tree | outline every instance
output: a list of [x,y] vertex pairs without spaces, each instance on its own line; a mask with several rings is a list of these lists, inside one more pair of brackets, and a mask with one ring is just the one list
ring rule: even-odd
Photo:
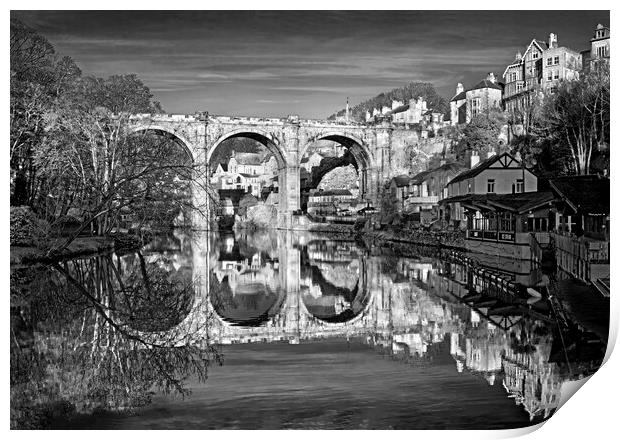
[[77,82],[72,96],[66,98],[45,115],[46,137],[34,158],[45,183],[45,211],[52,220],[72,209],[79,212],[82,225],[72,235],[51,250],[55,252],[65,247],[84,230],[89,230],[98,235],[108,234],[117,224],[124,210],[130,209],[140,227],[157,224],[170,226],[180,209],[204,209],[192,204],[191,191],[192,185],[199,185],[204,190],[204,167],[192,161],[184,149],[171,139],[148,132],[132,133],[130,119],[132,113],[155,112],[160,109],[159,104],[153,101],[149,90],[134,74],[105,79],[86,77]]
[[458,140],[452,147],[452,153],[455,154],[458,161],[462,162],[466,160],[468,154],[475,152],[486,155],[489,151],[498,152],[500,145],[500,139],[499,139],[504,121],[502,115],[495,111],[488,114],[474,116],[469,124],[462,128],[457,136]]
[[572,170],[575,174],[589,174],[592,155],[599,151],[607,151],[609,147],[610,117],[610,96],[609,65],[602,64],[577,80],[560,82],[555,92],[547,97],[544,108],[547,119],[548,129],[553,133],[558,145],[564,144],[570,154]]
[[10,154],[11,176],[11,205],[29,205],[36,208],[37,198],[40,192],[37,169],[34,163],[34,155],[45,134],[44,125],[44,116],[64,95],[69,94],[76,79],[82,74],[71,58],[58,56],[49,42],[41,35],[17,20],[11,20],[10,53],[11,90],[10,97]]

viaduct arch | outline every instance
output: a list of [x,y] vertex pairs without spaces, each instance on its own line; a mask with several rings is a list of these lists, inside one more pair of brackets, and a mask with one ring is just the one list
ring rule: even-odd
[[[198,113],[191,115],[149,114],[134,114],[129,119],[132,131],[149,131],[173,138],[183,145],[193,158],[196,171],[193,199],[196,205],[205,207],[206,214],[212,211],[206,191],[210,168],[210,161],[214,151],[225,140],[237,137],[248,137],[261,143],[275,156],[279,169],[280,198],[278,208],[278,229],[292,229],[296,220],[294,214],[300,207],[300,161],[314,142],[323,140],[337,142],[349,150],[354,157],[360,178],[360,192],[364,200],[377,205],[382,184],[391,179],[396,161],[394,151],[399,148],[394,140],[396,134],[405,129],[395,127],[390,123],[371,125],[349,122],[307,120],[292,116],[285,118],[272,118],[213,116],[206,113]],[[208,216],[201,215],[193,221],[198,229],[208,228]],[[414,132],[408,131],[404,135],[417,138]],[[397,137],[404,138],[401,132]]]

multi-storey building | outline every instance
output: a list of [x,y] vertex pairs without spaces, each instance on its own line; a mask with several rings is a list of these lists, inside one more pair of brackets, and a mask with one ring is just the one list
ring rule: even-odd
[[592,69],[597,63],[604,62],[609,62],[610,56],[610,29],[602,24],[598,24],[594,32],[593,38],[590,40],[591,44],[590,50],[585,51],[583,65],[585,69]]
[[582,57],[580,53],[566,47],[559,47],[556,34],[551,33],[547,42],[535,39],[531,41],[523,54],[517,52],[514,62],[507,66],[503,75],[505,82],[503,98],[504,108],[509,112],[521,109],[529,103],[533,91],[540,89],[549,90],[556,86],[559,81],[577,79],[582,66]]
[[451,114],[450,125],[457,125],[471,122],[474,117],[480,114],[487,114],[492,108],[500,109],[502,98],[502,85],[497,82],[494,73],[489,73],[486,78],[482,80],[466,91],[460,82],[457,86],[455,96],[450,100]]
[[557,38],[556,34],[550,34],[549,41],[549,48],[544,51],[544,56],[542,65],[543,69],[541,82],[543,90],[553,90],[557,85],[558,81],[563,80],[573,80],[579,78],[579,73],[582,68],[582,58],[580,53],[565,47],[558,47]]
[[259,198],[263,187],[270,186],[274,176],[277,176],[278,170],[277,161],[273,155],[264,156],[260,154],[252,153],[237,153],[233,151],[228,164],[219,164],[210,179],[210,181],[214,188],[219,190],[240,189],[252,193],[255,197]]

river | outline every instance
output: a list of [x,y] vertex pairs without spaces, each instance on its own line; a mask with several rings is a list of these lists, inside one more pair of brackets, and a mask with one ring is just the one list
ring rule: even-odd
[[173,231],[133,253],[100,255],[51,265],[16,268],[11,272],[11,415],[13,426],[82,429],[493,429],[526,427],[550,417],[560,404],[563,385],[595,372],[602,360],[606,342],[558,308],[558,302],[549,301],[544,293],[554,287],[537,268],[486,269],[483,263],[453,252],[411,247],[407,251],[358,241],[337,240],[326,235],[280,231],[220,233]]

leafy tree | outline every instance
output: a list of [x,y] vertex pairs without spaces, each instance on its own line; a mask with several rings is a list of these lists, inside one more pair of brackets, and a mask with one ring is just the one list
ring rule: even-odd
[[82,74],[71,58],[58,56],[49,42],[35,31],[17,20],[12,19],[10,30],[10,154],[11,176],[11,205],[29,205],[35,207],[40,190],[36,167],[34,163],[34,155],[45,134],[44,115],[65,95],[69,94],[75,80]]
[[452,153],[455,154],[457,161],[464,162],[470,153],[477,152],[483,155],[491,151],[498,152],[500,146],[500,142],[499,138],[504,121],[502,115],[498,112],[493,112],[486,115],[478,115],[473,117],[470,123],[461,129],[457,136],[458,141],[452,146]]

